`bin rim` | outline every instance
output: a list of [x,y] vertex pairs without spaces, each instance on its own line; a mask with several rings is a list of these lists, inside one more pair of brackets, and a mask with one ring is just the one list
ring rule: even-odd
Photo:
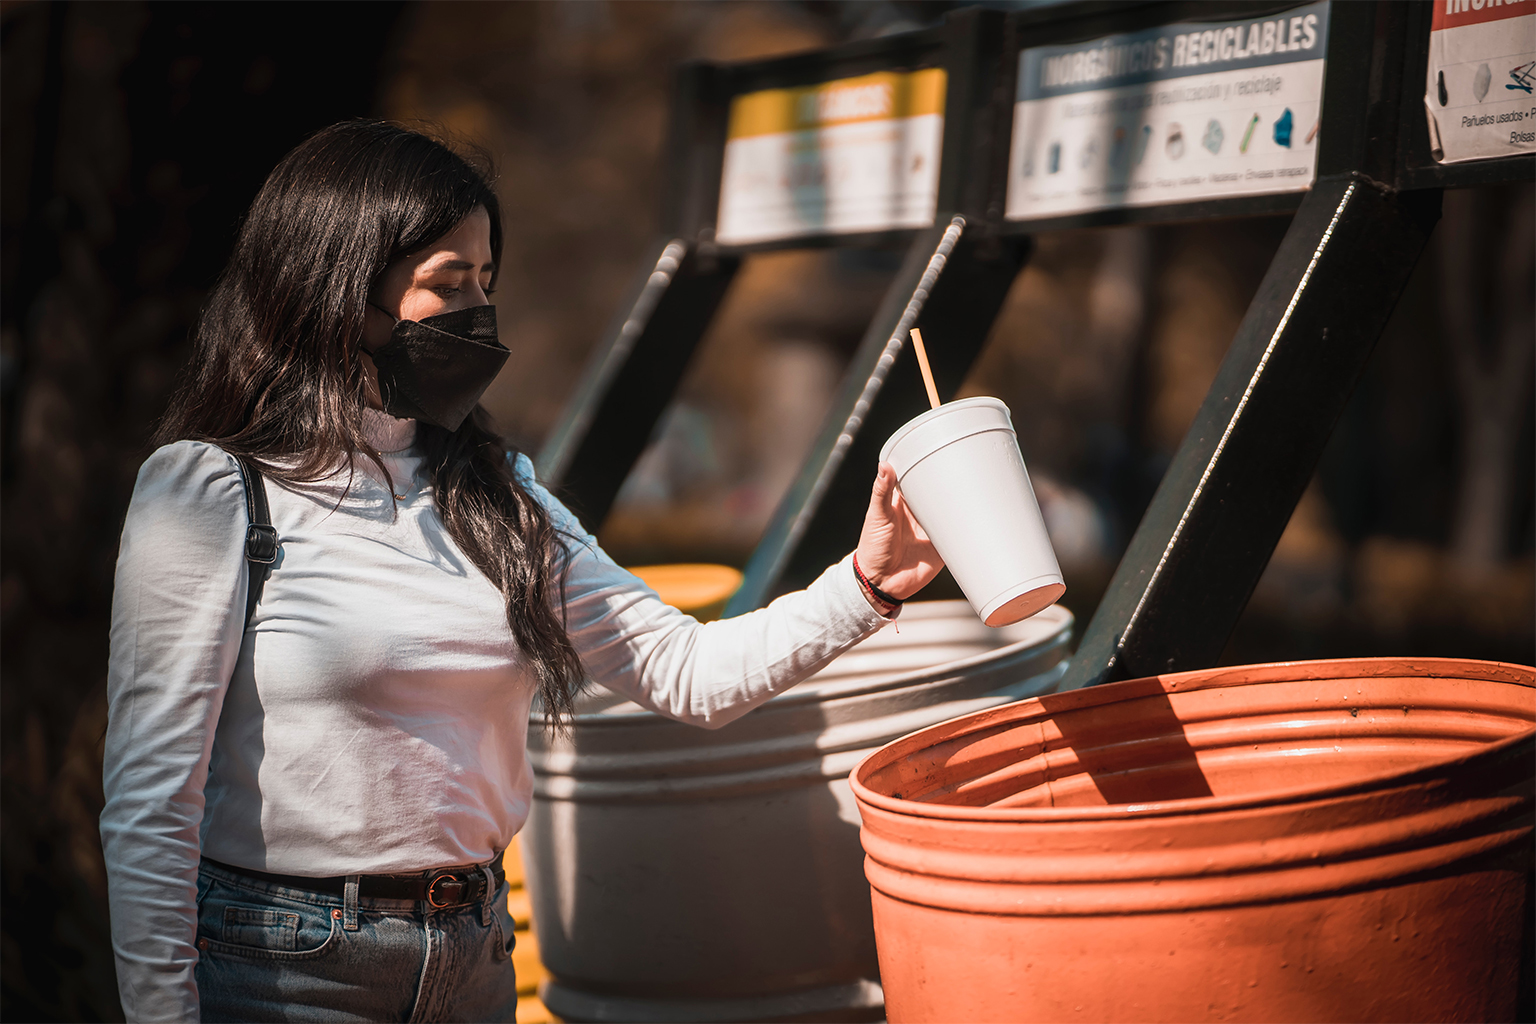
[[[860,696],[884,690],[893,691],[953,678],[997,658],[1000,652],[1011,651],[1016,654],[1034,646],[1042,654],[1070,642],[1076,623],[1076,616],[1064,605],[1054,603],[1027,619],[1008,625],[1017,627],[1038,617],[1042,630],[1040,637],[1017,640],[997,648],[950,661],[873,678],[858,677],[813,683],[814,675],[772,697],[749,713],[771,708],[777,710]],[[577,712],[571,722],[584,728],[615,728],[651,724],[678,725],[676,721],[625,698],[621,703],[599,711]],[[536,704],[530,712],[530,725],[547,725],[548,717]],[[962,599],[949,602],[970,609],[969,604]],[[899,619],[890,624],[899,627]]]
[[1311,801],[1412,784],[1427,776],[1443,776],[1445,768],[1480,759],[1498,759],[1524,744],[1536,752],[1536,721],[1524,730],[1466,751],[1426,759],[1413,766],[1363,774],[1347,780],[1303,785],[1239,795],[1191,797],[1130,804],[995,808],[934,803],[891,797],[871,790],[863,781],[869,773],[942,740],[952,740],[968,734],[1144,696],[1269,683],[1405,677],[1463,679],[1503,683],[1536,689],[1536,667],[1514,663],[1459,658],[1377,657],[1270,662],[1156,675],[1045,695],[1048,700],[1067,703],[1047,711],[1036,696],[942,722],[899,738],[864,757],[847,779],[862,812],[868,808],[905,817],[997,824],[1136,821],[1152,818],[1201,815]]

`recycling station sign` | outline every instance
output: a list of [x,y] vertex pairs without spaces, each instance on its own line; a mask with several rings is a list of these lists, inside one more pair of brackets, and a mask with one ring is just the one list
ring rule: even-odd
[[936,207],[946,83],[942,67],[908,72],[881,72],[796,88],[771,89],[736,96],[731,104],[723,162],[717,237],[724,244],[744,244],[820,235],[924,227],[933,222]]
[[1074,44],[1028,48],[1020,53],[1006,208],[1009,220],[1028,220],[1108,209],[1307,190],[1314,180],[1329,14],[1327,2],[1297,7],[1274,16],[1210,23],[1181,23]]
[[1458,162],[1536,152],[1536,0],[1435,0],[1430,36],[1426,98],[1432,153],[1440,162]]

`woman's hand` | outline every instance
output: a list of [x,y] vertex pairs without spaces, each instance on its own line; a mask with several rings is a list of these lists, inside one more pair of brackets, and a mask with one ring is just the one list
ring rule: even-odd
[[873,585],[891,596],[903,600],[915,594],[934,578],[943,567],[943,561],[904,501],[896,485],[895,471],[889,463],[880,463],[856,553],[859,568]]

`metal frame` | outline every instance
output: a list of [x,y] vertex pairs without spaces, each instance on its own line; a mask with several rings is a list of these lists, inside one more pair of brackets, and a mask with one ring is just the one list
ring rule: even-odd
[[[667,191],[661,212],[665,233],[652,247],[630,296],[599,346],[573,398],[536,461],[541,478],[558,487],[587,526],[596,530],[650,437],[745,254],[784,248],[910,246],[933,229],[818,236],[743,246],[720,246],[714,239],[729,101],[735,95],[762,89],[809,84],[883,70],[945,67],[948,81],[938,196],[939,224],[970,208],[965,171],[972,148],[986,143],[995,98],[990,92],[1004,22],[1001,13],[975,9],[957,12],[938,28],[765,61],[731,65],[693,62],[679,70],[667,152]],[[868,337],[853,364],[878,364],[880,347],[870,359]],[[826,491],[797,486],[791,493],[819,496]],[[841,461],[828,451],[820,458]],[[839,418],[846,424],[851,407]],[[983,337],[991,317],[979,329]]]
[[1321,456],[1322,451],[1438,220],[1443,187],[1532,178],[1536,158],[1520,157],[1474,165],[1436,165],[1430,156],[1421,98],[1427,57],[1428,5],[1343,3],[1333,5],[1316,181],[1302,202],[1200,409],[1128,547],[1073,659],[1063,688],[1211,665],[1219,657]]
[[625,478],[644,450],[651,433],[671,399],[693,353],[740,266],[740,257],[705,254],[683,237],[658,240],[595,359],[590,362],[574,396],[539,455],[536,467],[540,478],[557,486],[576,515],[595,530],[606,516]]
[[727,617],[749,611],[783,593],[806,585],[855,546],[882,442],[926,403],[908,340],[913,326],[929,332],[935,382],[942,396],[952,396],[982,349],[998,311],[1033,246],[1029,239],[1003,239],[998,231],[992,175],[1006,165],[1006,133],[998,135],[996,110],[1005,86],[1004,18],[996,12],[973,8],[950,16],[944,52],[948,81],[935,225],[914,233],[903,262],[859,344],[819,434],[747,566],[743,584],[725,608]]
[[[745,253],[786,247],[907,245],[907,256],[865,334],[811,453],[769,526],[726,613],[738,615],[804,583],[855,545],[880,443],[925,404],[905,340],[912,325],[935,333],[934,368],[941,394],[954,394],[979,352],[1009,288],[1028,258],[1034,232],[1096,226],[1292,213],[1292,223],[1210,389],[1081,640],[1063,688],[1208,665],[1218,657],[1318,462],[1323,448],[1438,219],[1442,189],[1536,178],[1536,157],[1522,156],[1443,166],[1431,158],[1422,100],[1431,12],[1428,4],[1336,2],[1332,5],[1315,184],[1308,192],[1141,207],[1023,222],[1003,221],[1017,56],[1025,46],[1070,42],[1182,21],[1256,17],[1297,7],[1301,0],[1086,1],[1007,14],[978,9],[956,11],[940,28],[743,66],[692,64],[680,73],[669,160],[666,235],[649,255],[642,280],[595,357],[575,400],[539,460],[542,475],[571,496],[589,526],[596,528],[642,449]],[[713,241],[729,99],[738,93],[886,70],[944,66],[948,76],[937,217],[929,229],[861,235],[831,235],[733,248]]]

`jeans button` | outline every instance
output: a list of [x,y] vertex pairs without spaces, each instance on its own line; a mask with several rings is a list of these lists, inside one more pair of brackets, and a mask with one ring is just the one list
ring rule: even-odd
[[197,945],[200,951],[205,951],[208,949],[208,941],[206,938],[198,939]]

